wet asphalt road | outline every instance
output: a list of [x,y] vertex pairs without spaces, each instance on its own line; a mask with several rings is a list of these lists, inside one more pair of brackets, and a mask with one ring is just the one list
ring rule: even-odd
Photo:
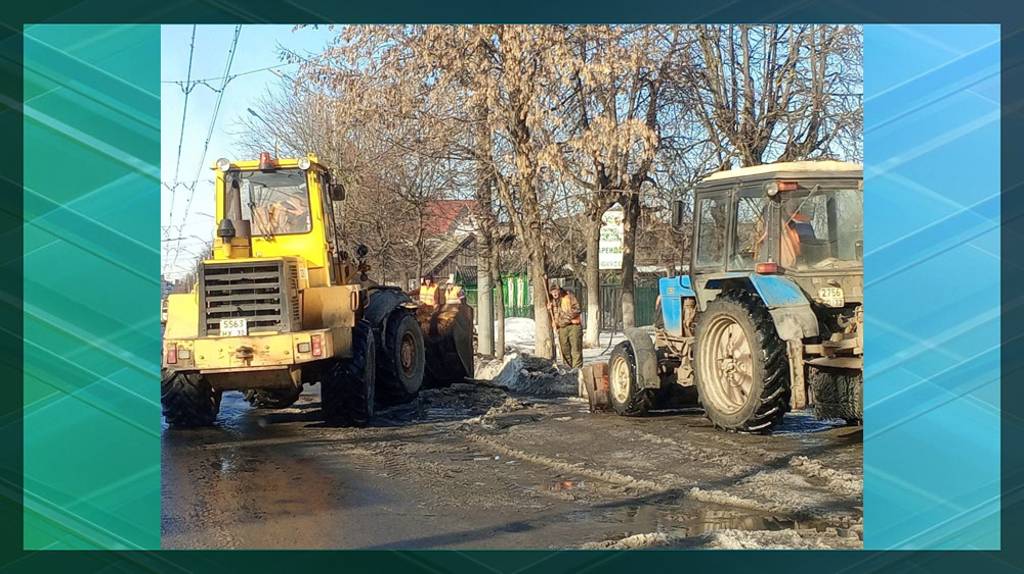
[[163,435],[162,527],[164,548],[565,548],[592,545],[646,546],[655,534],[659,543],[683,546],[758,547],[762,546],[859,547],[861,520],[861,430],[818,422],[805,414],[789,415],[783,428],[773,436],[737,435],[714,430],[698,411],[680,411],[637,419],[587,413],[580,400],[512,398],[493,387],[464,384],[445,389],[424,391],[416,402],[382,411],[369,429],[329,428],[320,423],[318,388],[307,389],[297,406],[279,411],[251,409],[238,393],[225,394],[217,427],[194,430],[165,429]]

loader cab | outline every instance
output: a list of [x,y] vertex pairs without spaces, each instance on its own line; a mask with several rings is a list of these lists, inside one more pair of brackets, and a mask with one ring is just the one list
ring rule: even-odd
[[[863,227],[862,174],[860,165],[833,161],[809,161],[771,164],[720,172],[705,179],[697,186],[694,195],[690,277],[701,308],[727,284],[758,276],[786,276],[815,298],[823,287],[833,286],[841,289],[847,301],[863,301]],[[673,222],[682,220],[681,205],[673,206]]]
[[246,259],[299,258],[308,286],[324,286],[340,283],[341,275],[338,241],[339,230],[332,203],[344,197],[343,187],[332,183],[330,171],[312,155],[303,158],[275,159],[265,152],[259,159],[233,162],[222,158],[214,165],[217,230],[213,260]]

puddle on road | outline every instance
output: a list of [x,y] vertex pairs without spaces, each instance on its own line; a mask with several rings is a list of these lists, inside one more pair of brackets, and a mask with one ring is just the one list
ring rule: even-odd
[[709,505],[705,503],[695,504],[684,501],[669,504],[646,501],[644,503],[619,505],[607,503],[569,513],[566,517],[570,522],[608,528],[617,532],[634,533],[660,532],[691,536],[723,530],[772,531],[792,529],[818,529],[820,525],[743,510]]

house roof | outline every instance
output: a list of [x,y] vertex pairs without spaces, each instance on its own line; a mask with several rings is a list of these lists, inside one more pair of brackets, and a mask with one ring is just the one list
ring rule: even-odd
[[459,221],[470,216],[474,202],[470,200],[437,200],[426,203],[426,218],[424,222],[424,230],[431,235],[439,235],[449,233]]

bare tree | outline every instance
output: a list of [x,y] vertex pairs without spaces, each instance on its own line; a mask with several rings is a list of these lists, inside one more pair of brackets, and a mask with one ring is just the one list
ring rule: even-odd
[[862,123],[861,29],[855,26],[816,25],[766,26],[731,25],[727,26],[699,26],[694,29],[695,40],[688,59],[681,61],[674,73],[691,88],[693,110],[717,149],[719,167],[726,168],[736,159],[743,166],[775,161],[843,156],[859,160]]

